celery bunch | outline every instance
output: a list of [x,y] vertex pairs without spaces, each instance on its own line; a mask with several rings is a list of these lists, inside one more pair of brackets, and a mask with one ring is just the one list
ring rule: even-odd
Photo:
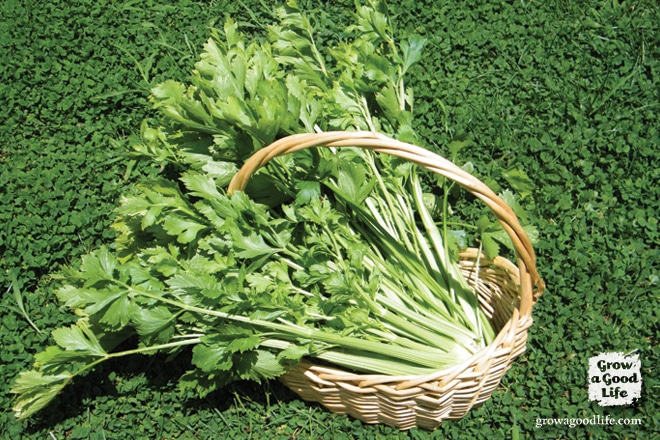
[[[268,40],[247,41],[233,20],[226,20],[223,37],[215,30],[192,74],[190,86],[169,80],[152,90],[152,103],[162,112],[162,127],[142,126],[142,138],[135,145],[136,154],[166,167],[169,176],[142,183],[136,194],[123,199],[114,226],[119,233],[115,249],[101,248],[84,257],[82,267],[65,271],[66,284],[57,292],[60,300],[82,317],[75,325],[53,331],[55,345],[36,355],[35,368],[18,376],[12,390],[18,396],[14,412],[23,419],[47,405],[65,385],[105,360],[130,354],[177,353],[192,347],[192,369],[179,379],[181,387],[204,395],[234,380],[275,378],[306,356],[356,371],[394,375],[426,374],[461,362],[494,339],[493,330],[457,266],[424,199],[423,176],[412,164],[350,148],[306,151],[272,160],[244,191],[229,195],[224,188],[246,158],[275,139],[289,134],[333,130],[371,130],[413,142],[417,140],[412,127],[412,93],[402,78],[421,56],[424,40],[414,35],[397,46],[383,6],[373,3],[359,7],[346,34],[352,37],[326,52],[314,41],[314,27],[293,1],[278,11],[280,24],[269,28]],[[135,347],[119,351],[118,347],[133,337],[139,341]]]

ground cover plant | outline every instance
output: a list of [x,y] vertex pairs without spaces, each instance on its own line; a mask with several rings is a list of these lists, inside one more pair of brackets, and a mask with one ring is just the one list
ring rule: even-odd
[[[417,105],[415,127],[420,136],[449,156],[449,146],[465,145],[457,160],[474,163],[475,172],[492,185],[508,186],[515,176],[505,171],[523,169],[534,183],[523,201],[539,231],[539,265],[550,288],[537,307],[528,353],[517,362],[492,400],[460,421],[442,424],[437,437],[547,437],[642,438],[657,425],[657,329],[658,237],[657,233],[658,127],[658,9],[652,2],[528,2],[390,3],[400,34],[420,33],[428,39],[425,56],[411,78]],[[113,242],[109,227],[119,194],[131,192],[138,175],[154,171],[132,168],[131,160],[121,155],[128,142],[110,143],[137,131],[141,120],[154,114],[147,112],[146,89],[161,79],[185,78],[208,33],[202,24],[219,24],[229,11],[241,22],[272,21],[264,5],[248,3],[240,10],[230,2],[154,4],[125,3],[105,11],[102,4],[72,3],[66,8],[47,7],[24,14],[17,3],[5,2],[2,38],[4,62],[2,96],[6,103],[0,156],[3,201],[1,238],[3,290],[2,345],[2,377],[12,377],[32,363],[32,355],[48,344],[48,333],[66,316],[54,301],[53,288],[59,283],[48,275],[99,245]],[[77,438],[131,437],[204,438],[208,436],[306,438],[426,438],[434,435],[416,431],[400,434],[388,428],[365,426],[297,401],[274,381],[263,389],[242,383],[197,400],[178,394],[172,381],[186,369],[185,364],[162,364],[162,358],[135,358],[92,373],[59,399],[55,410],[26,426],[12,420],[8,380],[2,387],[4,437]],[[586,399],[586,358],[602,351],[627,351],[638,349],[643,362],[644,396],[634,407],[601,408]],[[594,414],[642,418],[642,426],[534,427],[536,417],[589,417]],[[324,34],[324,22],[342,20],[352,4],[317,11],[320,36],[335,40],[342,36]],[[453,206],[467,217],[480,215],[468,198]],[[27,313],[41,334],[23,316],[14,294],[22,296]],[[87,46],[74,43],[82,35],[98,44]],[[77,99],[63,99],[62,89]]]

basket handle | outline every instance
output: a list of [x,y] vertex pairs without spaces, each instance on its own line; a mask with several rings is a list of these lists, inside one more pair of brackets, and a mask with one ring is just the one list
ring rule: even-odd
[[456,182],[485,203],[492,211],[512,240],[517,257],[520,274],[521,295],[520,312],[522,316],[531,316],[531,308],[546,287],[537,271],[535,254],[529,237],[520,224],[513,210],[485,184],[470,174],[446,159],[426,149],[407,143],[395,140],[379,133],[363,131],[354,132],[332,131],[330,132],[296,134],[285,137],[254,153],[244,164],[231,181],[227,190],[229,194],[244,189],[252,175],[269,161],[275,157],[314,147],[358,147],[403,158],[419,165],[432,172]]

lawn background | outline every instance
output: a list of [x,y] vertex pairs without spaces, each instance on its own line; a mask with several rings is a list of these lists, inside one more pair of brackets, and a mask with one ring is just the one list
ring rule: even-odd
[[[1,0],[0,5],[0,373],[0,439],[41,439],[374,438],[658,438],[660,426],[658,366],[660,257],[658,223],[660,184],[660,10],[655,1],[433,1],[391,0],[388,5],[399,37],[418,32],[429,39],[423,61],[412,71],[417,131],[443,154],[449,142],[470,140],[459,161],[473,161],[477,175],[492,185],[507,186],[501,174],[508,169],[524,169],[536,186],[523,202],[539,231],[538,266],[549,288],[536,307],[527,352],[517,360],[490,401],[458,421],[447,421],[434,433],[417,430],[401,433],[385,426],[368,426],[301,401],[277,382],[261,386],[241,382],[200,400],[178,394],[174,381],[186,369],[186,358],[167,363],[157,356],[109,362],[67,388],[53,404],[27,424],[14,421],[9,387],[18,373],[32,366],[33,355],[50,343],[49,331],[74,318],[53,299],[58,267],[77,264],[81,255],[114,239],[109,226],[120,194],[129,193],[137,180],[159,171],[126,155],[143,119],[155,120],[148,103],[148,88],[168,78],[185,81],[212,26],[220,28],[227,13],[238,20],[244,30],[259,35],[272,18],[265,0],[215,1]],[[606,351],[627,352],[638,349],[642,361],[643,397],[633,406],[601,407],[587,399],[588,358]],[[320,40],[336,38],[335,30],[349,23],[352,1],[300,1],[317,18]],[[591,418],[595,415],[642,419],[642,426],[535,427],[536,418]],[[14,294],[19,293],[39,334],[22,315]],[[467,199],[456,206],[469,216],[474,209]]]

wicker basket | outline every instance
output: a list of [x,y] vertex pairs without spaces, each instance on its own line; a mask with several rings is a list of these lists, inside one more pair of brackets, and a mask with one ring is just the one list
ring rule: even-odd
[[513,362],[525,349],[528,330],[532,324],[532,307],[544,289],[544,284],[537,272],[534,252],[530,240],[511,209],[484,184],[449,161],[423,148],[397,141],[377,133],[365,132],[328,132],[294,135],[284,138],[257,152],[247,161],[231,182],[228,189],[230,193],[244,188],[252,174],[274,157],[313,147],[359,147],[404,158],[458,183],[486,204],[502,224],[516,248],[517,265],[501,257],[489,261],[472,248],[462,253],[459,264],[470,285],[477,290],[481,306],[492,322],[497,335],[493,342],[459,365],[425,376],[396,376],[356,374],[315,364],[310,359],[299,363],[280,378],[282,382],[305,400],[318,402],[334,413],[350,415],[366,423],[382,423],[404,430],[416,427],[435,430],[444,419],[460,419],[473,407],[487,400]]

